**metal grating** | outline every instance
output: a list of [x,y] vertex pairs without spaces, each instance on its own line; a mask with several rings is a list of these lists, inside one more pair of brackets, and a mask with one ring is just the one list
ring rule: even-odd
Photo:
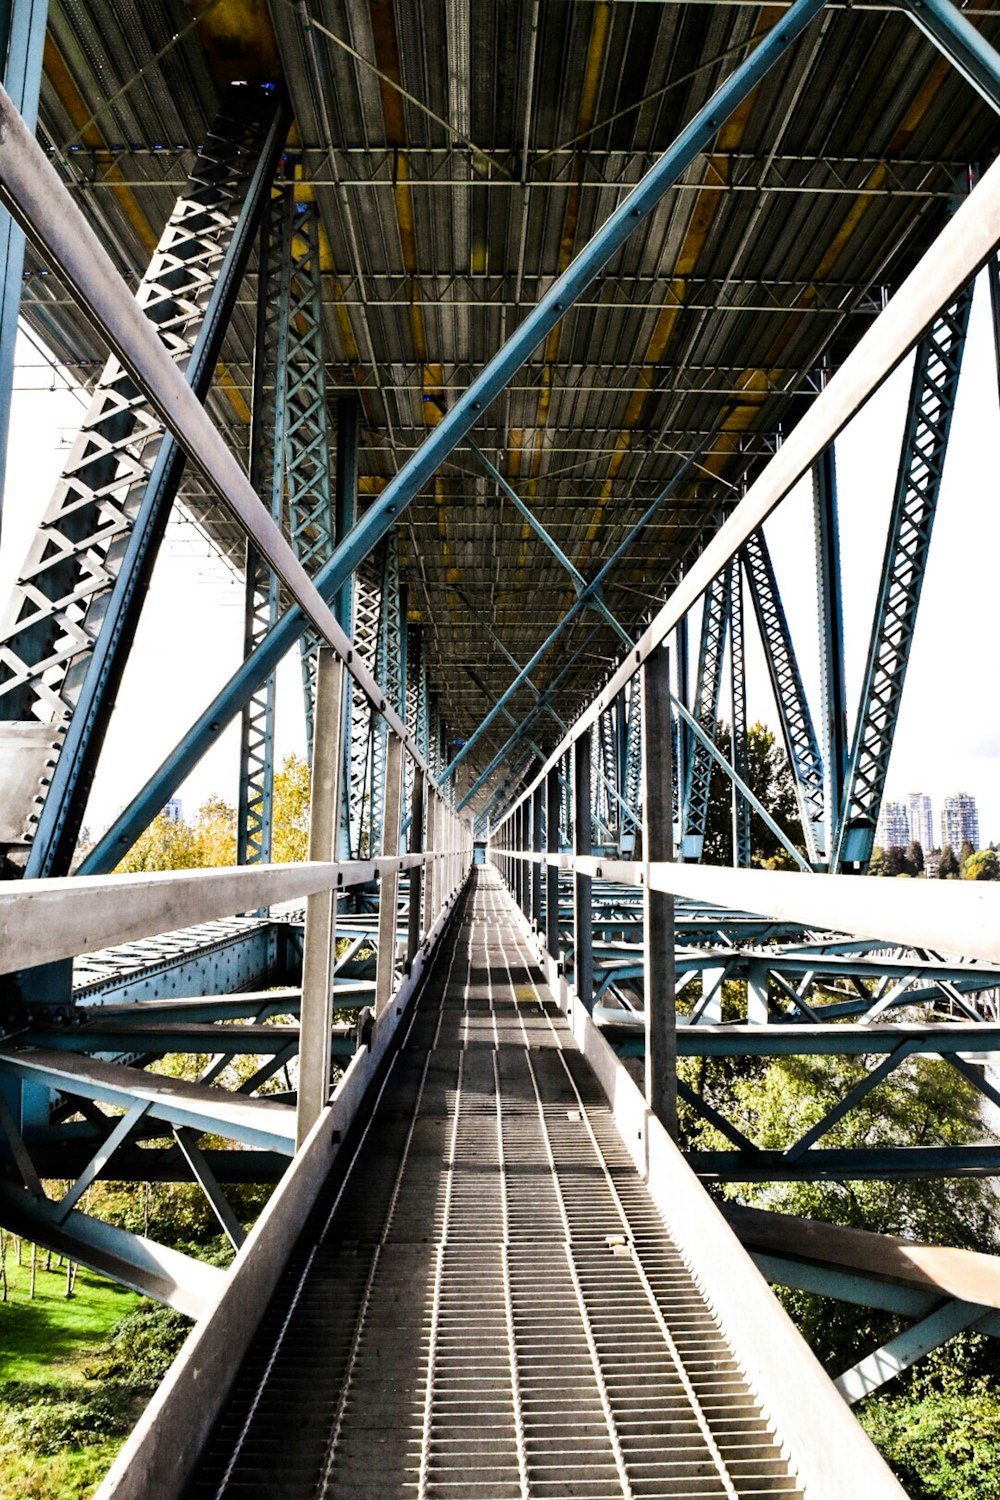
[[511,924],[509,901],[492,869],[478,869],[345,1179],[322,1192],[188,1491],[193,1500],[220,1496],[506,1497],[743,1497],[801,1493],[714,1320],[630,1161],[597,1085]]

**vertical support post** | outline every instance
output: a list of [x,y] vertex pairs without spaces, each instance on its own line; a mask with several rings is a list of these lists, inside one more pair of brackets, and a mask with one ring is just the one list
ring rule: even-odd
[[[748,752],[744,644],[742,572],[738,557],[730,563],[730,664],[732,705],[731,748],[732,764],[739,777],[748,782]],[[749,868],[751,862],[750,807],[734,781],[731,786],[732,808],[733,867]]]
[[[574,982],[578,997],[588,1010],[592,1009],[593,999],[592,904],[592,879],[575,871],[574,876]],[[586,730],[575,741],[573,747],[573,783],[574,851],[577,856],[589,856],[592,851],[591,769],[591,730]]]
[[427,799],[426,848],[431,856],[431,861],[427,868],[425,890],[425,908],[423,926],[424,933],[429,932],[434,923],[440,903],[440,862],[435,856],[438,851],[440,832],[440,802],[436,789],[429,785]]
[[[546,865],[546,933],[545,937],[546,947],[553,960],[559,965],[562,958],[560,940],[559,917],[559,869],[553,865]],[[547,775],[545,781],[546,805],[546,850],[549,855],[559,854],[559,824],[561,791],[558,764]]]
[[[296,1129],[297,1143],[300,1147],[328,1101],[330,1086],[330,1047],[336,936],[336,888],[310,896],[307,901],[303,955],[303,980],[300,1025],[299,1080]],[[334,857],[339,817],[341,768],[341,745],[346,669],[330,648],[322,648],[317,662],[317,687],[309,851],[311,861],[331,861]]]
[[[391,998],[394,986],[397,939],[397,915],[399,884],[399,870],[383,873],[380,883],[375,1018],[383,1013]],[[403,780],[402,776],[404,750],[402,741],[390,730],[387,749],[385,793],[381,851],[384,858],[398,858],[400,845]]]
[[813,492],[816,548],[818,619],[820,652],[821,750],[824,773],[824,823],[820,850],[828,862],[843,799],[848,747],[838,505],[835,450],[832,444],[816,460],[813,469]]
[[748,966],[747,991],[747,1020],[749,1025],[766,1025],[768,1021],[768,972],[766,964],[762,962],[751,962]]
[[[410,974],[421,939],[421,927],[423,870],[422,866],[414,866],[410,872],[406,975]],[[424,848],[424,794],[425,772],[417,765],[414,770],[408,847],[409,853],[422,853]]]
[[[542,848],[542,818],[543,788],[540,782],[532,792],[531,809],[531,850],[536,857],[540,855]],[[536,858],[531,867],[531,886],[530,919],[535,931],[539,930],[542,914],[542,867]]]
[[[358,398],[349,396],[339,398],[337,404],[334,530],[336,546],[340,546],[355,524],[357,517],[358,457]],[[345,767],[342,788],[338,842],[338,858],[350,858],[350,805],[351,701],[348,693],[344,705],[343,755]],[[348,636],[353,639],[353,579],[348,579],[332,598],[332,609],[335,617]]]
[[643,837],[644,909],[643,936],[645,1025],[645,1088],[647,1104],[674,1140],[677,1136],[677,1056],[675,978],[674,901],[672,895],[650,888],[650,864],[672,860],[673,788],[669,651],[661,645],[650,654],[643,666]]

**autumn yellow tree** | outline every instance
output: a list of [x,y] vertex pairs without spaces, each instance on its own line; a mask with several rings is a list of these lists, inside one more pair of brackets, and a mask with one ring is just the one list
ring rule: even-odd
[[[118,873],[136,873],[148,871],[233,865],[236,861],[237,816],[235,807],[216,793],[202,804],[193,822],[170,819],[164,812],[157,816],[116,868]],[[307,857],[310,810],[310,779],[308,765],[302,757],[290,753],[275,773],[273,800],[273,862],[301,862]]]

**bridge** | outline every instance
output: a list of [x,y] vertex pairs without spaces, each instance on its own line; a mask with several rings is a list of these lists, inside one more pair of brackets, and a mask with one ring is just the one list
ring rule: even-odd
[[[724,1184],[995,1177],[996,1141],[829,1145],[830,1132],[897,1070],[942,1058],[981,1104],[1000,1104],[989,1066],[1000,1045],[1000,903],[991,884],[867,879],[913,644],[977,278],[1000,331],[1000,23],[990,8],[934,0],[705,4],[698,0],[365,0],[155,0],[142,6],[6,0],[0,102],[0,439],[6,447],[19,370],[35,361],[85,393],[87,410],[15,579],[0,643],[0,925],[7,955],[0,1002],[0,1223],[192,1317],[184,1348],[103,1482],[101,1497],[178,1496],[853,1496],[903,1493],[851,1408],[961,1330],[1000,1336],[1000,1277],[994,1257],[736,1205]],[[240,661],[217,660],[218,689],[189,723],[128,721],[133,647],[171,522],[191,529],[240,581],[245,613]],[[843,588],[835,443],[871,395],[908,359],[912,373],[875,599]],[[685,1059],[860,1058],[851,1091],[776,1146],[752,1139],[685,1066]],[[182,870],[117,868],[231,724],[238,729],[236,864]],[[194,1184],[235,1251],[227,1270],[101,1220],[89,1190],[105,1179]],[[901,1331],[830,1379],[773,1295],[776,1284],[894,1313]],[[276,782],[277,668],[292,656],[302,685],[294,707],[312,778],[307,859],[283,861]],[[807,633],[785,602],[765,523],[810,476],[817,608]],[[777,811],[753,777],[747,683],[769,696],[792,799]],[[861,681],[845,669],[845,611],[873,616]],[[234,1186],[274,1188],[255,1224],[239,1217]],[[124,723],[149,765],[136,775],[114,746]],[[6,527],[40,501],[7,484]],[[121,810],[83,835],[110,784]]]

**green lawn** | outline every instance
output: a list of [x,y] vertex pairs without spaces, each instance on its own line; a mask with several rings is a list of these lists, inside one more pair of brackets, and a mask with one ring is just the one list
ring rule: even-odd
[[76,1275],[73,1297],[65,1297],[66,1266],[46,1271],[44,1251],[37,1255],[35,1298],[30,1298],[30,1247],[24,1246],[22,1267],[16,1267],[10,1247],[7,1256],[8,1300],[0,1305],[0,1500],[83,1500],[97,1489],[126,1432],[145,1402],[127,1391],[111,1391],[84,1378],[84,1369],[119,1321],[138,1307],[141,1297],[81,1268]]
[[30,1249],[25,1245],[23,1266],[14,1266],[11,1251],[7,1251],[8,1301],[0,1304],[0,1381],[48,1381],[81,1378],[80,1366],[105,1339],[114,1325],[140,1303],[139,1296],[81,1268],[77,1274],[72,1298],[65,1297],[66,1269],[44,1271],[45,1254],[39,1251],[36,1275],[36,1297],[30,1300]]

